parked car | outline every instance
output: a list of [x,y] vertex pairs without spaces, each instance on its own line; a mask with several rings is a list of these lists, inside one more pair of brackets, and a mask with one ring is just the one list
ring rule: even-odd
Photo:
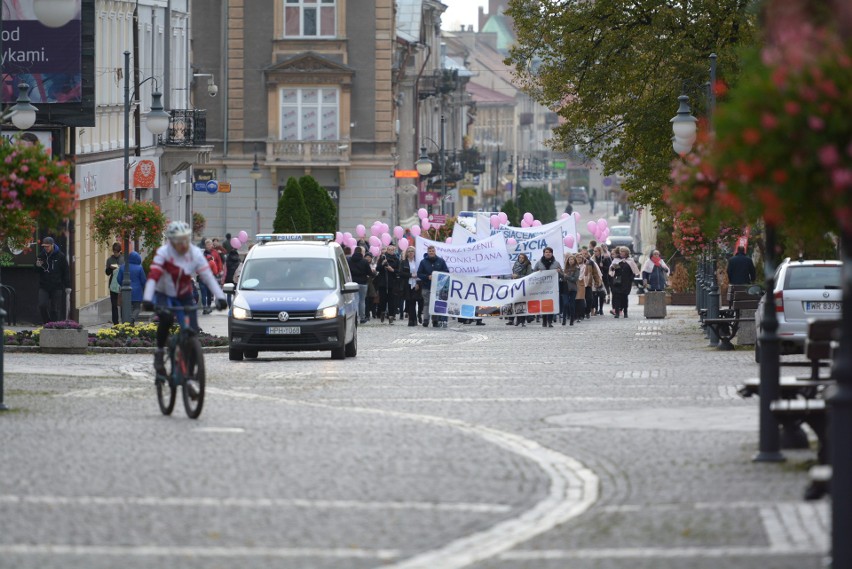
[[571,187],[569,190],[569,203],[579,202],[584,204],[588,203],[588,193],[584,187]]
[[[830,260],[793,260],[787,259],[776,269],[774,293],[775,308],[779,326],[778,331],[781,341],[781,354],[803,353],[809,319],[841,319],[842,283],[842,262]],[[755,315],[756,330],[758,338],[761,334],[764,308],[766,296],[761,299]],[[760,345],[759,339],[755,346],[755,361],[760,362]]]
[[610,234],[604,243],[611,249],[615,247],[624,246],[628,247],[631,253],[634,254],[634,241],[630,231],[630,225],[615,225],[610,228]]

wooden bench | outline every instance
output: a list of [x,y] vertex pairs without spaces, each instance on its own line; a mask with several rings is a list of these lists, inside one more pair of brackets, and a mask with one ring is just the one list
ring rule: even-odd
[[778,420],[788,431],[793,432],[802,423],[808,424],[817,436],[819,443],[817,457],[819,464],[826,464],[828,460],[827,439],[827,403],[825,399],[779,399],[770,403],[770,410]]
[[828,320],[822,320],[810,319],[808,325],[808,331],[805,342],[804,353],[808,361],[780,361],[780,365],[784,367],[807,367],[811,369],[811,373],[808,379],[819,380],[819,369],[830,367],[834,351],[839,341],[841,321],[836,319]]
[[704,318],[704,323],[711,328],[719,339],[718,350],[729,351],[735,349],[731,341],[737,334],[741,322],[748,321],[752,319],[751,317],[745,318],[740,316],[740,310],[753,310],[758,307],[759,297],[745,293],[737,292],[731,309],[727,312],[720,311],[720,318]]
[[810,468],[809,473],[810,482],[804,493],[805,500],[818,500],[830,492],[830,485],[833,474],[833,470],[831,465],[819,464]]
[[[817,397],[821,391],[827,387],[836,384],[833,380],[828,379],[822,380],[813,380],[791,376],[781,376],[779,379],[780,397],[783,399],[793,399],[802,397],[808,399],[813,399]],[[738,387],[738,393],[741,397],[746,398],[759,394],[760,378],[748,378],[743,385]]]

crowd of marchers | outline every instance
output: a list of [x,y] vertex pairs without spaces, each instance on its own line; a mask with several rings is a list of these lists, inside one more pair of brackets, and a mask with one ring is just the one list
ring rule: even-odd
[[[555,270],[559,276],[559,313],[536,316],[517,316],[506,321],[506,325],[523,326],[536,320],[544,327],[553,327],[554,323],[571,326],[605,314],[606,306],[610,315],[616,318],[628,318],[628,298],[636,277],[641,276],[647,291],[665,290],[669,268],[655,250],[640,270],[627,247],[617,247],[609,250],[605,245],[592,241],[575,253],[567,253],[563,259],[557,259],[549,247],[544,249],[542,258],[534,264],[522,252],[512,267],[512,278],[522,278],[536,271]],[[398,252],[394,243],[382,248],[379,255],[373,255],[365,244],[360,244],[353,249],[344,247],[353,281],[359,285],[358,306],[360,323],[375,320],[392,325],[398,319],[407,319],[408,326],[447,327],[447,317],[429,315],[429,300],[433,272],[450,272],[447,264],[431,246],[419,260],[414,246]],[[460,319],[461,323],[484,325],[483,319]]]

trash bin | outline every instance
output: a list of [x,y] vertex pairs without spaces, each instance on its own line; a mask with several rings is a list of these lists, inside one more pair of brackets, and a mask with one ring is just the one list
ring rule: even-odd
[[664,291],[659,291],[653,292],[647,291],[644,295],[644,317],[650,319],[665,318],[667,314],[666,309],[666,295]]

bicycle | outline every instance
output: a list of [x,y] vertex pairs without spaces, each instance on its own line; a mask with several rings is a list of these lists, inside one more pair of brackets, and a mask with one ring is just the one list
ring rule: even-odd
[[179,332],[170,336],[168,344],[168,355],[170,370],[168,378],[157,373],[155,381],[158,401],[161,412],[165,415],[171,415],[175,404],[177,387],[181,387],[184,406],[187,416],[192,419],[196,419],[200,416],[204,402],[205,388],[205,369],[203,351],[196,331],[190,325],[190,313],[199,309],[198,305],[190,306],[157,306],[157,313],[174,313],[179,326]]

